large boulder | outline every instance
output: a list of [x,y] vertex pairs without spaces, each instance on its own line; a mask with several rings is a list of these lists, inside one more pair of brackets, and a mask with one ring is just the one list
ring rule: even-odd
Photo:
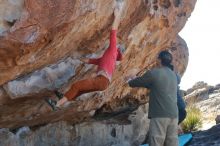
[[[140,75],[146,70],[154,67],[158,53],[162,50],[168,49],[173,53],[175,70],[181,74],[185,71],[188,60],[188,49],[186,44],[178,33],[184,26],[195,6],[196,0],[139,0],[133,1],[129,0],[125,0],[125,7],[123,13],[123,17],[118,32],[118,43],[126,48],[123,61],[118,65],[109,88],[103,92],[96,92],[83,95],[74,102],[68,107],[62,110],[54,112],[48,107],[43,98],[52,95],[51,91],[58,89],[62,92],[66,91],[72,83],[83,78],[90,77],[92,73],[95,73],[95,68],[91,65],[86,65],[79,61],[78,57],[93,57],[102,54],[108,45],[109,32],[113,18],[114,0],[32,0],[16,1],[16,4],[11,0],[9,4],[8,1],[1,1],[0,7],[5,4],[8,8],[7,10],[14,18],[10,19],[1,12],[1,23],[0,27],[1,31],[0,42],[0,114],[0,128],[16,128],[22,126],[34,126],[64,120],[74,124],[88,121],[93,117],[105,116],[109,117],[126,111],[131,112],[138,108],[139,104],[144,104],[148,102],[147,90],[143,89],[130,89],[124,81],[124,78],[129,71],[134,68],[138,69]],[[15,8],[19,12],[15,18]]]

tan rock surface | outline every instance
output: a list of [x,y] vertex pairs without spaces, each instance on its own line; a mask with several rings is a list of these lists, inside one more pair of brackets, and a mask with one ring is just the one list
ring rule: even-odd
[[[98,108],[95,115],[101,115],[104,113],[117,113],[123,111],[128,111],[139,105],[147,102],[146,90],[140,89],[130,89],[124,82],[124,76],[133,68],[139,68],[140,74],[146,70],[153,67],[159,51],[169,48],[174,56],[174,62],[176,70],[181,74],[185,71],[188,60],[188,51],[186,43],[178,36],[178,32],[183,28],[194,7],[196,0],[187,0],[183,1],[177,0],[136,0],[138,1],[125,0],[126,5],[124,10],[123,17],[118,33],[118,43],[125,45],[126,49],[123,60],[117,68],[110,86],[105,92],[100,92],[92,93],[81,96],[79,101],[74,102],[71,106],[63,110],[55,112],[51,111],[42,98],[49,94],[56,88],[60,88],[61,91],[66,91],[71,83],[77,80],[91,76],[95,69],[90,65],[83,65],[77,58],[91,54],[101,54],[108,44],[108,39],[111,23],[113,19],[113,0],[47,0],[45,1],[25,0],[23,9],[20,17],[0,38],[0,85],[2,85],[0,99],[0,103],[5,105],[0,105],[0,127],[17,127],[25,125],[32,126],[61,120],[65,120],[77,123],[88,120]],[[5,103],[9,98],[20,98]],[[52,80],[48,80],[48,76],[52,76]]]

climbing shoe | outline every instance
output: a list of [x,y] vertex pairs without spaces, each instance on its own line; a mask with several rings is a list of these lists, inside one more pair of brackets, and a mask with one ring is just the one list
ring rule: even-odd
[[56,90],[55,92],[54,90],[55,95],[57,96],[59,100],[63,98],[64,94],[63,96],[63,93],[60,92]]
[[45,98],[46,103],[51,107],[54,111],[59,110],[59,107],[56,106],[57,103],[58,102],[50,98]]

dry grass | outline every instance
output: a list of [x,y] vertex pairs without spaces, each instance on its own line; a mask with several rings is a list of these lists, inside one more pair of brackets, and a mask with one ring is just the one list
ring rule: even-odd
[[194,106],[193,105],[189,105],[186,110],[187,111],[187,115],[186,118],[181,125],[182,128],[184,132],[189,132],[196,131],[202,127],[202,114],[200,110]]

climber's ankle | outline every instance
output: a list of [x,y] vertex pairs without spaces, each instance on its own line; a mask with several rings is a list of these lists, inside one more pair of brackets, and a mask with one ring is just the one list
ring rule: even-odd
[[58,101],[56,105],[58,107],[62,107],[68,100],[64,95],[63,98]]

